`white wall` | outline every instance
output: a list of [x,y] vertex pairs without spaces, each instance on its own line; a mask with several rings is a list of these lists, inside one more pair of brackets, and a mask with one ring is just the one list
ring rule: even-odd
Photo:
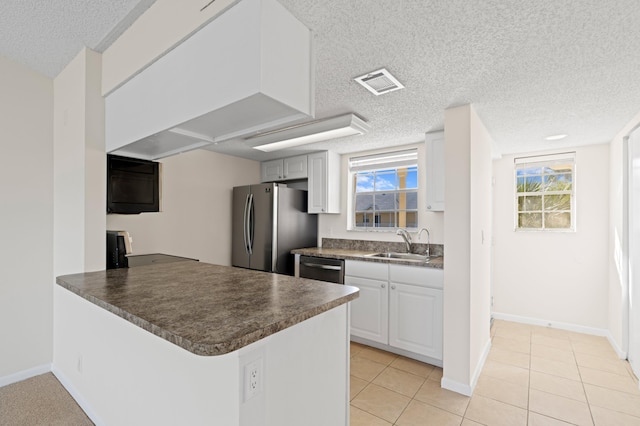
[[576,210],[576,232],[514,232],[514,158],[532,154],[509,155],[494,161],[494,234],[493,289],[494,303],[493,310],[496,316],[507,315],[539,320],[559,326],[574,326],[603,330],[607,328],[608,266],[605,253],[608,242],[609,164],[609,146],[605,144],[576,148],[575,192]]
[[[429,212],[426,207],[426,161],[425,157],[426,153],[425,142],[387,149],[345,154],[341,156],[341,178],[340,185],[341,189],[340,214],[320,214],[318,228],[318,243],[320,247],[322,238],[358,239],[358,240],[402,242],[401,237],[397,236],[394,231],[351,231],[347,229],[348,217],[348,196],[351,189],[349,182],[348,159],[353,156],[360,156],[401,149],[418,148],[418,178],[420,191],[418,197],[418,228],[426,227],[430,232],[430,243],[443,244],[443,233],[444,229],[443,222],[444,214],[440,212]],[[417,240],[417,236],[413,234],[414,242],[426,243],[426,237],[423,232],[422,240]]]
[[104,148],[104,102],[100,94],[100,81],[101,59],[100,54],[84,48],[54,80],[54,158],[54,276],[72,273],[104,269],[105,223],[104,215],[106,194],[106,170]]
[[260,182],[260,163],[203,150],[196,150],[162,160],[162,200],[160,213],[145,213],[137,215],[107,215],[107,228],[113,230],[128,230],[133,240],[132,250],[136,254],[161,253],[196,258],[205,262],[226,265],[231,265],[231,239],[232,187]]
[[489,329],[490,313],[489,303],[490,285],[491,187],[491,138],[472,106],[466,105],[445,110],[445,201],[446,209],[444,215],[444,316],[443,387],[465,394],[471,395],[490,345]]
[[627,348],[628,319],[627,315],[628,303],[628,286],[627,265],[628,255],[626,243],[628,238],[625,232],[625,184],[624,150],[625,150],[623,139],[635,128],[640,125],[640,112],[616,135],[609,145],[609,199],[608,254],[607,258],[608,274],[608,313],[607,322],[610,335],[619,352],[625,352]]
[[0,249],[2,276],[0,281],[0,386],[4,377],[49,364],[52,356],[53,194],[53,146],[52,142],[53,90],[52,80],[0,56],[0,139],[4,148],[0,160],[0,191],[2,195],[0,231],[3,243]]

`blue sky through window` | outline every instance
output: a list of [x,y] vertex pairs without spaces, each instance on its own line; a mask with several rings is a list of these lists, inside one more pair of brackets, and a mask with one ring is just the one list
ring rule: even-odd
[[390,191],[398,189],[413,189],[417,188],[417,166],[407,168],[406,187],[402,188],[399,188],[400,181],[396,169],[379,170],[370,172],[361,172],[356,174],[356,192]]

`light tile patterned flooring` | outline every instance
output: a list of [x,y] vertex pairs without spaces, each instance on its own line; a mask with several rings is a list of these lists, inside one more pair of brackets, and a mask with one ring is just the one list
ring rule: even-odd
[[640,425],[640,390],[627,362],[619,359],[605,338],[552,329],[496,320],[491,330],[492,347],[474,394],[470,398],[440,388],[443,369],[355,343],[351,343],[351,426],[473,425],[538,426],[582,425],[613,426]]

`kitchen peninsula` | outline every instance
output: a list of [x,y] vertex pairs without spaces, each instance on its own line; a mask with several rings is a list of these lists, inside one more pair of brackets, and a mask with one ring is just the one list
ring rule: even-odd
[[[348,424],[349,301],[358,297],[357,288],[274,274],[190,261],[69,275],[58,277],[54,293],[54,372],[97,424],[210,424],[231,425]],[[257,374],[256,380],[249,380],[252,371]]]

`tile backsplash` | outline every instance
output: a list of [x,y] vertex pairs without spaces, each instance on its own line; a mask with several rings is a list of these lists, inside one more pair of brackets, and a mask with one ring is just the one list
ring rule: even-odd
[[[378,252],[406,252],[406,246],[404,242],[375,241],[363,240],[342,239],[328,238],[322,238],[322,247],[326,248],[356,250]],[[430,256],[443,256],[443,244],[441,244],[430,244]],[[411,243],[411,252],[421,254],[426,252],[427,244],[421,243]]]

